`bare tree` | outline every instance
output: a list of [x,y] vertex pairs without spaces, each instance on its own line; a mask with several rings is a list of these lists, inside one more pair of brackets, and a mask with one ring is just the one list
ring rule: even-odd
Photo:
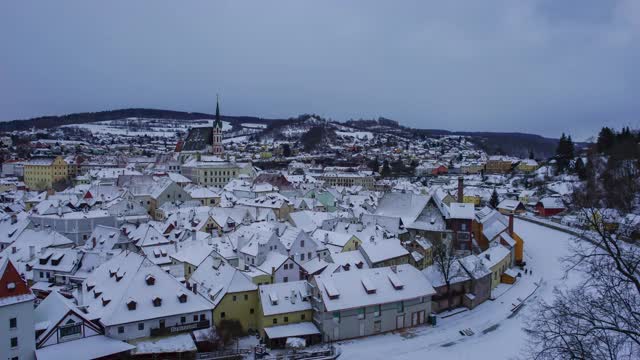
[[533,340],[535,359],[640,359],[640,248],[635,244],[625,242],[618,236],[628,229],[617,229],[606,221],[601,211],[593,207],[584,207],[580,212],[587,228],[572,246],[572,254],[565,259],[569,271],[576,271],[581,274],[578,285],[568,289],[555,289],[555,298],[551,303],[543,302],[528,330]]
[[442,275],[446,287],[447,297],[447,309],[451,308],[452,293],[451,290],[451,282],[456,276],[458,267],[453,264],[458,260],[451,242],[447,240],[443,240],[439,237],[431,241],[432,245],[432,254],[433,264]]

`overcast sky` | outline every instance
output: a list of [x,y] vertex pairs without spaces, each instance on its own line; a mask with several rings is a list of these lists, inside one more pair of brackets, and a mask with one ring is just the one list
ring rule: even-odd
[[188,111],[215,112],[215,94],[220,93],[223,114],[268,117],[287,117],[313,112],[335,120],[384,116],[413,127],[458,130],[521,131],[556,137],[564,131],[581,140],[596,133],[602,125],[640,127],[640,0],[600,0],[336,1],[141,1],[48,0],[44,1],[1,1],[0,6],[0,120],[131,107],[148,107]]

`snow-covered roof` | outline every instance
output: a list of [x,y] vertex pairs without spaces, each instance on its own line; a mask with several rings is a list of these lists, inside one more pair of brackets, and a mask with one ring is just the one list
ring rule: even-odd
[[395,238],[373,242],[365,241],[361,244],[360,249],[368,258],[373,265],[387,260],[409,255],[409,252],[401,245],[400,240]]
[[[322,301],[327,311],[336,311],[395,302],[433,295],[435,291],[428,280],[416,269],[412,265],[404,264],[396,267],[389,267],[366,269],[359,271],[345,271],[336,273],[319,275],[315,276]],[[375,292],[367,292],[362,283],[362,278],[367,278],[376,288]]]
[[307,290],[307,285],[305,280],[296,281],[263,285],[259,285],[259,293],[263,315],[265,316],[311,310],[311,304],[309,300],[310,295]]
[[[150,319],[204,311],[211,308],[210,304],[202,297],[189,291],[172,276],[146,258],[136,253],[130,252],[123,252],[95,269],[82,284],[81,297],[82,305],[86,307],[92,318],[99,318],[101,323],[106,326],[142,321]],[[161,306],[154,306],[152,299],[161,297]],[[179,298],[180,294],[187,294],[186,302],[181,302]],[[136,303],[135,309],[129,310],[128,304],[132,302]],[[154,281],[148,281],[152,277]]]
[[473,204],[469,203],[463,203],[451,202],[448,207],[449,217],[455,219],[467,219],[471,220],[474,219],[475,213],[475,209]]

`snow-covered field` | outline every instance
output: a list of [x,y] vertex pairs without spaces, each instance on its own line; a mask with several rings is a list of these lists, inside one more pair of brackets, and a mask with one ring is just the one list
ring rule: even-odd
[[349,136],[355,137],[356,139],[365,140],[369,140],[374,138],[373,133],[364,131],[355,131],[351,132],[347,131],[336,131],[336,135],[344,137]]
[[251,128],[263,129],[267,128],[267,124],[246,123],[242,123],[241,125],[242,127]]
[[[393,333],[338,343],[344,353],[340,358],[351,359],[493,359],[514,359],[526,355],[527,335],[523,330],[529,316],[533,315],[536,299],[551,299],[554,286],[563,286],[573,279],[563,279],[564,268],[560,258],[568,254],[571,235],[521,220],[516,220],[515,231],[525,240],[525,255],[528,267],[533,271],[533,275],[523,275],[514,286],[500,285],[493,294],[498,294],[496,301],[488,301],[471,311],[466,311],[444,319],[439,317],[437,327],[424,326]],[[519,312],[512,313],[513,306],[519,303],[533,293]],[[469,328],[475,333],[471,336],[462,336],[458,331]]]
[[[66,125],[62,127],[74,127],[88,130],[93,134],[108,134],[112,135],[136,137],[144,135],[162,137],[175,137],[178,131],[187,132],[190,127],[198,127],[213,126],[214,119],[205,119],[193,121],[180,121],[178,125],[169,121],[164,124],[156,122],[152,119],[141,119],[142,122],[149,124],[149,121],[152,121],[150,128],[146,128],[135,131],[128,128],[124,125],[122,120],[107,121],[94,123]],[[229,122],[223,121],[223,131],[228,131],[233,128]]]

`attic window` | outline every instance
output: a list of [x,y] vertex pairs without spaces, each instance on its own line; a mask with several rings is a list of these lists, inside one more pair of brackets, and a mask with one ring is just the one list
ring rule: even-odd
[[95,286],[95,284],[91,283],[87,283],[86,285],[87,291],[91,291]]
[[372,280],[368,277],[363,277],[361,280],[361,282],[367,294],[375,294],[377,289],[376,288],[376,287]]
[[145,279],[146,283],[146,284],[150,286],[155,284],[155,277],[152,275],[147,275]]
[[404,285],[402,281],[399,279],[395,273],[390,273],[389,275],[388,273],[388,278],[390,281],[395,290],[399,290],[403,289]]
[[117,282],[119,282],[123,277],[126,273],[125,272],[121,273],[123,274],[117,273],[115,276]]
[[184,292],[179,292],[178,295],[178,299],[180,303],[186,303],[187,299],[187,294],[183,293]]
[[156,296],[152,299],[152,300],[154,307],[160,307],[162,303],[162,299],[160,297]]
[[136,301],[135,301],[131,299],[127,302],[127,309],[131,311],[136,309],[136,305],[137,305]]
[[276,293],[275,292],[271,292],[269,294],[269,298],[272,306],[273,305],[277,305],[278,303],[278,297]]
[[102,305],[105,306],[110,303],[111,299],[105,298],[103,298],[102,301]]
[[338,299],[340,294],[339,292],[331,280],[325,280],[324,283],[325,290],[330,300]]
[[109,269],[109,276],[111,277],[115,276],[118,270],[119,269]]
[[11,291],[15,290],[16,288],[16,283],[14,282],[11,282],[7,283],[7,289]]
[[98,298],[102,293],[102,291],[98,291],[97,289],[95,290],[94,291],[94,298]]
[[354,265],[359,269],[362,269],[363,267],[363,263],[364,262],[360,261]]

